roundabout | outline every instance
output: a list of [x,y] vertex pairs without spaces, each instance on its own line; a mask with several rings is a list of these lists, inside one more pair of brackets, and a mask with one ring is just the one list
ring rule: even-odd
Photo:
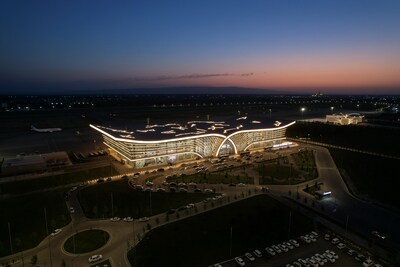
[[107,243],[110,237],[109,233],[105,231],[98,229],[91,230],[86,230],[77,233],[71,236],[64,242],[63,247],[66,252],[73,254],[79,254],[92,252],[101,248]]

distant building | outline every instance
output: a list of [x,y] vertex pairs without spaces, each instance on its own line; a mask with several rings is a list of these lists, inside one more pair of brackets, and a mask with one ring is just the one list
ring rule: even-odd
[[356,125],[362,122],[364,116],[363,116],[358,113],[352,113],[350,114],[340,114],[326,115],[326,122],[329,123],[340,125]]
[[110,148],[110,154],[118,159],[131,165],[136,168],[159,164],[173,164],[177,162],[182,161],[199,158],[206,158],[223,156],[233,154],[239,154],[254,149],[271,147],[284,143],[286,138],[285,136],[286,128],[295,123],[293,122],[286,123],[275,121],[254,120],[250,119],[246,116],[229,120],[219,121],[191,121],[180,124],[178,123],[172,123],[161,125],[147,125],[143,127],[130,130],[124,130],[96,125],[89,125],[94,129],[103,135],[104,144]]
[[4,160],[2,165],[1,167],[1,171],[2,175],[13,175],[34,172],[43,171],[47,170],[46,158],[41,155],[28,155],[26,156],[17,156],[16,158],[6,159]]
[[71,165],[71,163],[66,152],[52,152],[52,153],[28,155],[18,155],[17,157],[13,158],[4,159],[1,165],[1,175],[7,176],[8,175],[16,175],[28,173],[44,172],[53,167],[57,167],[57,168],[62,166]]

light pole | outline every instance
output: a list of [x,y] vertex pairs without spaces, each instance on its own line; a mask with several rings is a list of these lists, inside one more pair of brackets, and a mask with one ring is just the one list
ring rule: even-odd
[[302,121],[303,119],[303,114],[306,110],[305,106],[304,108],[303,106],[300,110],[301,111]]
[[330,107],[331,111],[331,112],[333,116],[334,107],[332,106]]
[[13,254],[12,240],[11,235],[10,224],[8,221],[8,228],[9,236],[10,246],[11,254]]

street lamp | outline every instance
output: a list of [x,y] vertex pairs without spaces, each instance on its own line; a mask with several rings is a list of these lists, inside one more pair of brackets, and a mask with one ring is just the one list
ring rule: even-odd
[[305,109],[307,108],[303,107],[300,109],[302,118],[303,120],[303,113],[307,110]]
[[331,111],[331,112],[333,116],[334,107],[332,106],[330,107]]

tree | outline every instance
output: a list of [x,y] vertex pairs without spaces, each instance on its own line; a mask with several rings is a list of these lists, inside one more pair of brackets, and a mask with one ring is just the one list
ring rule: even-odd
[[94,205],[92,209],[92,211],[94,215],[95,218],[99,217],[98,216],[98,210],[97,205]]
[[37,255],[33,255],[31,259],[31,265],[36,265],[37,263],[38,258]]

